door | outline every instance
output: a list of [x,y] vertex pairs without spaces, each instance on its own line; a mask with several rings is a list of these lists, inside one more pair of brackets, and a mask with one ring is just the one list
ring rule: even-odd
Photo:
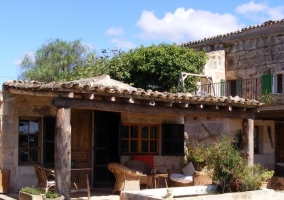
[[99,111],[95,111],[94,124],[95,124],[94,131],[94,183],[94,187],[109,187],[114,185],[115,179],[114,175],[108,170],[108,163],[113,162],[120,162],[120,156],[119,145],[120,141],[119,138],[120,117],[120,113],[109,112]]
[[[71,112],[71,168],[91,168],[91,155],[92,149],[91,136],[92,128],[91,124],[92,120],[92,111],[88,110],[74,110],[74,108]],[[72,170],[71,175],[72,181],[75,182],[78,187],[86,187],[86,175],[84,171],[76,171]],[[91,176],[91,172],[89,172],[89,181]]]
[[[277,123],[275,129],[276,130],[275,135],[275,144],[276,142],[275,149],[275,163],[279,163],[280,163],[284,164],[284,124]],[[283,166],[282,165],[278,165],[276,164],[275,169],[275,175],[278,176],[283,176],[284,174],[283,170]]]

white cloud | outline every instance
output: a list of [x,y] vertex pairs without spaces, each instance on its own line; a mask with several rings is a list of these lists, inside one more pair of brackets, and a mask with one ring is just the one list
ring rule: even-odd
[[121,49],[131,49],[136,47],[136,46],[133,42],[121,39],[114,38],[111,40],[111,44],[112,43],[114,44],[116,48]]
[[268,20],[276,20],[283,19],[284,17],[284,3],[283,6],[274,7],[270,7],[265,3],[256,3],[253,1],[248,2],[250,3],[246,3],[241,5],[236,8],[236,12],[242,14],[248,18],[260,23],[264,22]]
[[174,13],[169,12],[165,13],[164,17],[160,19],[155,16],[154,12],[150,11],[143,11],[143,12],[140,18],[137,22],[137,26],[142,29],[141,38],[147,40],[156,39],[169,41],[177,43],[186,42],[220,34],[222,34],[237,30],[244,26],[244,25],[239,24],[237,18],[230,14],[224,14],[212,13],[208,11],[191,9],[186,10],[183,8],[177,8]]
[[118,28],[112,27],[108,29],[105,34],[110,35],[120,35],[124,34],[124,30],[120,27]]

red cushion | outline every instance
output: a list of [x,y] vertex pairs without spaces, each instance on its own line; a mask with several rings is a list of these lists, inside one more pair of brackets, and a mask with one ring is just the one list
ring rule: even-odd
[[139,160],[144,162],[150,166],[152,169],[153,167],[153,155],[132,155],[132,160]]

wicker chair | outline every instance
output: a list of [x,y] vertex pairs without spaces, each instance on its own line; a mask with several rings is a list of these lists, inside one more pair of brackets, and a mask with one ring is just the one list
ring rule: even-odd
[[142,161],[138,160],[128,160],[124,165],[129,168],[134,170],[142,172],[142,176],[140,178],[140,184],[145,184],[147,188],[149,185],[152,189],[153,187],[153,181],[152,181],[150,176],[148,176],[146,175],[151,174],[152,169],[149,165]]
[[[185,183],[183,183],[172,180],[169,178],[169,183],[168,182],[169,187],[182,187],[186,186],[203,185],[208,185],[212,184],[212,180],[211,175],[205,172],[199,171],[195,171],[193,175],[193,182]],[[169,169],[168,172],[168,178],[172,174],[174,173],[179,174],[183,174],[181,169]]]
[[117,163],[109,163],[108,165],[108,169],[113,173],[116,179],[113,191],[111,192],[114,193],[117,191],[121,192],[122,191],[140,190],[140,176],[142,176],[142,173],[138,171],[131,169],[121,164]]
[[51,171],[39,166],[34,166],[35,171],[38,181],[37,188],[45,190],[46,193],[49,190],[55,190],[55,176],[54,172]]

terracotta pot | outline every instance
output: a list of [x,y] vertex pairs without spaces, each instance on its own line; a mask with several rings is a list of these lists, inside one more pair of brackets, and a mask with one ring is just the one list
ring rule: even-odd
[[43,198],[43,194],[39,195],[34,195],[27,193],[23,192],[19,192],[19,200],[42,200]]
[[47,198],[44,194],[43,196],[43,200],[64,200],[65,199],[63,195],[58,196],[60,197],[54,198]]
[[267,188],[268,182],[262,182],[261,188]]

